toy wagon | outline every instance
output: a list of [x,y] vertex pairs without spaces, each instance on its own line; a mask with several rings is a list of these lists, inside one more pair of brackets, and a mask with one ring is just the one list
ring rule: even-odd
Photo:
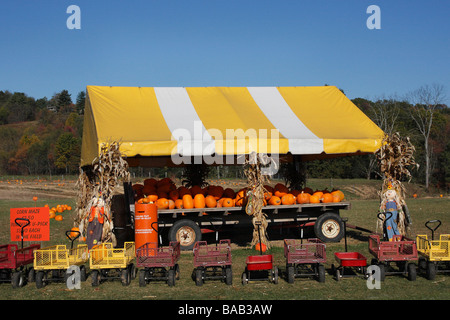
[[[273,265],[274,260],[272,255],[268,254],[262,255],[262,246],[260,246],[260,255],[248,256],[246,260],[246,267],[242,275],[242,284],[245,285],[250,281],[266,281],[268,280],[276,284],[278,283],[278,267]],[[258,226],[258,235],[261,244],[260,230],[259,230],[261,222],[257,220],[254,224]]]
[[224,280],[227,285],[232,285],[232,271],[231,264],[232,266],[231,244],[230,239],[220,240],[218,244],[208,246],[206,241],[197,241],[193,249],[194,259],[194,273],[196,285],[201,286],[204,282],[204,280]]
[[175,279],[179,279],[179,266],[177,262],[180,256],[180,242],[176,241],[177,242],[170,242],[168,247],[158,247],[158,243],[147,243],[137,249],[136,256],[136,264],[138,268],[144,268],[139,271],[139,284],[142,288],[149,282],[155,280],[165,280],[169,286],[175,286]]
[[[391,242],[387,239],[386,232],[383,239],[381,239],[380,235],[374,234],[369,236],[369,251],[374,257],[371,262],[372,265],[377,265],[380,269],[380,281],[384,281],[386,275],[406,274],[409,280],[412,281],[416,280],[416,265],[411,261],[417,261],[418,257],[416,242],[401,235],[394,235]],[[383,220],[380,215],[392,214],[389,212],[384,213],[378,213],[378,219]],[[397,267],[393,267],[392,263],[395,263]]]
[[[431,240],[428,240],[427,235],[417,235],[416,241],[417,243],[417,250],[421,256],[419,259],[419,270],[425,273],[427,280],[433,280],[437,273],[443,273],[450,272],[450,253],[449,249],[450,243],[450,234],[441,234],[438,240],[434,240],[434,233],[441,225],[441,220],[430,220],[425,223],[425,225],[431,232]],[[437,222],[437,225],[433,228],[429,225]]]
[[103,280],[108,280],[121,279],[122,285],[126,286],[130,284],[131,280],[135,278],[136,272],[135,266],[132,262],[135,257],[135,242],[125,242],[123,248],[114,248],[112,243],[104,243],[94,246],[90,251],[89,265],[92,272],[92,286],[98,286]]
[[302,239],[284,239],[284,253],[286,260],[286,267],[288,283],[293,283],[296,277],[305,277],[316,276],[319,282],[325,282],[325,268],[323,264],[326,262],[326,247],[324,243],[318,239],[314,238],[304,240]]
[[[13,288],[22,287],[26,282],[26,278],[30,282],[34,282],[34,268],[27,268],[31,264],[32,266],[34,257],[33,254],[35,250],[40,249],[40,244],[34,244],[24,248],[23,245],[23,236],[24,228],[30,224],[30,220],[25,218],[16,218],[15,223],[21,227],[21,249],[19,249],[17,244],[0,245],[0,282],[11,282]],[[25,224],[20,224],[19,221],[25,221]]]
[[362,276],[365,278],[369,277],[366,275],[367,260],[365,256],[358,252],[348,252],[347,249],[346,218],[343,218],[344,228],[345,252],[335,252],[335,259],[339,264],[337,268],[332,263],[332,272],[335,273],[336,279],[338,282],[341,278],[348,277]]
[[[36,287],[41,288],[48,284],[48,282],[55,281],[66,281],[68,276],[66,271],[69,267],[74,265],[80,267],[81,277],[80,275],[81,281],[86,281],[86,269],[84,265],[89,259],[88,248],[86,244],[80,244],[75,248],[73,248],[73,243],[80,235],[79,231],[76,237],[72,238],[69,234],[76,231],[67,231],[66,235],[71,241],[71,248],[67,249],[66,245],[57,245],[44,248],[34,251],[34,268],[36,272]],[[52,277],[48,277],[50,273]]]

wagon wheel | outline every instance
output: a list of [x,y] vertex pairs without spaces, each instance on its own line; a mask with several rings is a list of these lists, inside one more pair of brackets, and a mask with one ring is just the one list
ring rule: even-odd
[[272,272],[272,280],[274,284],[278,284],[278,268],[279,267],[275,266]]
[[293,265],[289,265],[288,267],[287,265],[287,277],[288,283],[294,283],[295,276],[295,272],[294,267]]
[[178,280],[180,279],[180,269],[178,264],[175,264],[174,268],[175,272],[175,279]]
[[139,271],[139,286],[141,287],[145,287],[146,285],[146,275],[147,271],[144,269],[143,269]]
[[436,275],[436,266],[433,261],[428,261],[428,262],[426,266],[426,278],[429,280],[434,280]]
[[248,280],[246,272],[243,272],[242,275],[242,285],[244,285],[248,284]]
[[225,281],[227,285],[232,285],[232,270],[231,266],[227,266],[225,269]]
[[417,280],[416,279],[417,274],[416,265],[413,263],[409,263],[407,264],[408,280],[413,281]]
[[201,240],[201,232],[200,228],[194,221],[186,219],[181,219],[183,220],[176,221],[170,229],[169,232],[169,241],[176,241],[180,242],[180,246],[181,250],[191,250],[194,246],[195,242]]
[[128,286],[130,284],[131,280],[131,273],[129,269],[127,268],[125,268],[121,270],[121,282],[123,286]]
[[25,283],[25,276],[22,271],[16,271],[18,272],[14,272],[12,275],[11,283],[13,288],[16,288],[23,287]]
[[168,272],[168,276],[167,283],[169,287],[175,286],[175,278],[176,278],[175,274],[175,270],[173,269],[169,269]]
[[195,282],[197,286],[202,286],[203,284],[203,270],[201,268],[197,268],[195,271]]
[[318,281],[321,283],[325,282],[325,269],[324,265],[320,264],[317,266],[318,276]]
[[35,282],[36,278],[36,273],[34,268],[32,267],[31,267],[28,272],[28,282],[33,283],[31,282]]
[[343,238],[344,234],[344,226],[343,222],[341,218],[338,214],[332,212],[328,212],[319,216],[315,223],[314,228],[315,233],[318,238],[324,242],[339,242]]
[[47,273],[43,271],[38,271],[36,275],[36,286],[38,289],[42,288],[46,285],[47,277]]
[[99,285],[100,281],[100,272],[97,270],[93,270],[91,275],[92,281],[91,285],[94,286],[94,287]]

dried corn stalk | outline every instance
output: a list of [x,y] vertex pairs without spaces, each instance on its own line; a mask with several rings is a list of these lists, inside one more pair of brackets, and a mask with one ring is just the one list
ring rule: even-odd
[[[384,179],[381,189],[379,193],[381,204],[385,203],[385,193],[390,185],[397,193],[397,204],[399,204],[398,213],[398,219],[397,223],[399,232],[403,235],[407,233],[409,224],[403,208],[406,206],[405,197],[405,188],[401,181],[404,180],[411,181],[410,167],[417,168],[420,166],[415,162],[414,156],[415,148],[408,137],[404,138],[400,137],[399,133],[395,133],[389,136],[386,135],[382,142],[382,146],[374,153],[377,159],[380,167],[380,171]],[[377,218],[377,229],[379,226],[382,230],[382,223],[384,223]]]
[[[264,167],[271,159],[265,155],[253,153],[246,158],[244,165],[244,172],[247,178],[247,201],[246,210],[247,214],[253,216],[252,223],[254,227],[251,246],[253,246],[260,242],[264,244],[268,249],[270,246],[267,234],[267,229],[268,223],[266,218],[266,214],[261,211],[264,205],[264,192],[266,192],[264,185],[268,183],[268,176],[261,173]],[[259,229],[259,235],[258,232],[258,222],[260,222]],[[258,238],[260,233],[261,240]]]
[[128,165],[120,151],[120,142],[114,141],[102,145],[98,158],[94,159],[91,172],[86,172],[80,169],[80,174],[76,185],[78,190],[77,205],[77,216],[75,219],[75,225],[78,226],[83,236],[86,236],[86,233],[90,211],[97,197],[102,197],[105,203],[105,212],[109,213],[104,221],[101,242],[111,241],[115,244],[115,238],[112,232],[113,226],[111,211],[111,201],[116,187],[123,181],[129,182],[130,176],[128,169]]

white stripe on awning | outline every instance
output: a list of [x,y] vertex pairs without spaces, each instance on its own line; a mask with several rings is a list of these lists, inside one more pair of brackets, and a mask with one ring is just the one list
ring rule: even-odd
[[178,141],[177,152],[183,156],[200,156],[206,154],[210,154],[214,153],[214,142],[202,123],[193,105],[185,88],[171,87],[154,88],[156,97],[162,113],[169,129],[172,134],[172,138]]
[[303,124],[303,122],[298,118],[284,99],[276,87],[248,87],[249,92],[256,103],[272,124],[277,128],[278,128],[281,134],[289,140],[289,150],[294,154],[318,154],[324,151],[323,140],[319,138]]

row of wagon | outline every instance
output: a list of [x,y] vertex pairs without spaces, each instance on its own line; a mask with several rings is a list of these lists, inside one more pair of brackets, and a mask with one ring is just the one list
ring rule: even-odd
[[[79,244],[73,248],[73,242],[79,235],[72,238],[69,230],[65,235],[72,241],[70,250],[64,245],[58,245],[42,248],[38,245],[33,245],[20,249],[14,244],[0,246],[0,281],[5,282],[10,281],[14,288],[23,286],[27,281],[36,283],[36,288],[41,288],[53,281],[67,281],[71,274],[68,270],[72,266],[79,266],[81,282],[87,279],[86,265],[88,262],[93,286],[99,285],[102,281],[110,279],[120,279],[123,285],[128,285],[137,275],[139,269],[139,285],[144,286],[152,280],[165,280],[170,287],[174,285],[180,274],[178,262],[180,255],[180,243],[175,241],[166,246],[160,246],[156,243],[147,243],[136,250],[134,242],[126,242],[123,248],[114,248],[111,243],[99,244],[88,251],[87,245]],[[431,230],[431,240],[425,235],[418,235],[415,241],[398,235],[393,241],[384,240],[380,235],[373,234],[369,238],[369,251],[374,257],[370,264],[378,266],[381,282],[387,274],[406,274],[409,280],[416,280],[416,267],[425,274],[426,278],[432,280],[438,272],[450,272],[450,234],[441,234],[438,241],[434,239],[434,233],[441,223],[438,219],[426,222],[426,227]],[[325,282],[326,245],[320,239],[284,239],[284,253],[286,260],[286,278],[289,283],[293,283],[296,277],[314,277],[320,282]],[[199,287],[205,280],[216,279],[224,281],[228,285],[232,285],[232,260],[230,240],[221,240],[209,246],[206,241],[198,241],[193,248],[194,264],[193,279]],[[279,274],[272,255],[261,253],[247,257],[245,270],[242,274],[242,284],[258,280],[268,280],[274,283],[278,282]],[[334,253],[337,266],[332,265],[332,272],[337,280],[349,276],[359,276],[368,277],[366,257],[358,252],[348,252],[345,240],[345,252]]]

